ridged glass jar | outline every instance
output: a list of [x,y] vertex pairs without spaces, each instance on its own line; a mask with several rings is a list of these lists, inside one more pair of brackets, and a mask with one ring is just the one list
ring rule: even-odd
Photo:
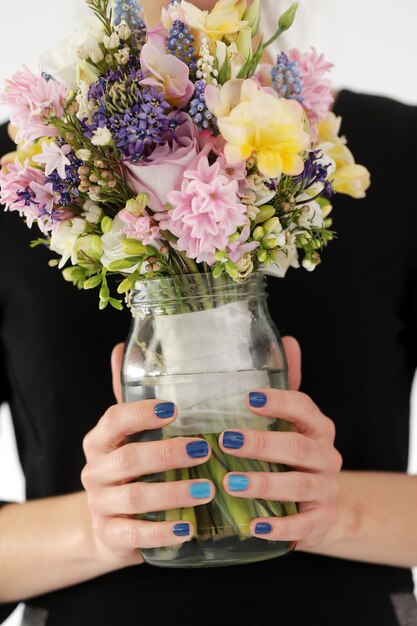
[[218,446],[218,437],[225,430],[250,429],[290,430],[289,424],[281,420],[260,418],[247,410],[244,400],[247,391],[267,387],[286,389],[288,385],[287,363],[280,337],[270,317],[266,302],[266,280],[261,274],[255,274],[239,284],[226,277],[214,279],[211,274],[195,274],[145,280],[138,283],[131,300],[132,320],[131,332],[125,348],[122,370],[123,400],[127,402],[149,399],[172,401],[178,406],[179,416],[172,424],[162,429],[140,433],[134,440],[147,441],[180,436],[202,437],[210,443],[213,453],[206,463],[190,469],[173,470],[141,479],[156,482],[203,478],[214,482],[217,494],[209,504],[186,509],[153,512],[140,518],[154,521],[180,520],[193,522],[196,531],[194,538],[180,546],[142,550],[143,556],[148,563],[165,567],[199,567],[233,565],[269,559],[286,553],[295,547],[293,543],[268,541],[254,537],[249,532],[249,524],[255,517],[291,515],[297,512],[293,503],[252,500],[227,495],[222,486],[223,478],[227,472],[262,471],[287,471],[284,466],[231,456],[223,453]]

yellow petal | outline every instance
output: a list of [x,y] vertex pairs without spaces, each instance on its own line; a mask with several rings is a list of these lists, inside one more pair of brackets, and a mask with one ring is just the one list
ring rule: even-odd
[[259,170],[261,174],[270,178],[279,178],[283,172],[282,165],[282,161],[280,153],[278,152],[266,149],[260,150],[257,155],[257,165]]

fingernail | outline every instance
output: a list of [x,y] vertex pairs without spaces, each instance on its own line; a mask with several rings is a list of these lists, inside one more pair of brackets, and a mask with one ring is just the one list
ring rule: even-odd
[[180,537],[184,536],[188,536],[190,533],[190,525],[187,523],[179,523],[174,526],[172,530],[175,535]]
[[157,417],[165,419],[170,418],[174,415],[175,411],[175,407],[174,403],[170,402],[164,402],[166,403],[161,403],[155,406],[154,412]]
[[272,528],[271,524],[267,523],[257,523],[255,527],[255,532],[256,534],[265,535],[271,533],[272,529]]
[[186,451],[188,455],[192,458],[202,458],[207,456],[209,452],[209,447],[207,442],[203,440],[199,441],[189,442],[186,446]]
[[267,402],[267,397],[265,393],[259,392],[251,392],[249,395],[249,400],[250,406],[251,406],[255,408],[260,408],[265,406]]
[[190,486],[189,491],[190,495],[194,498],[201,499],[205,499],[210,497],[211,493],[211,487],[210,483],[206,482],[202,482],[200,483],[196,483]]
[[229,490],[234,491],[244,491],[248,488],[249,484],[249,480],[246,476],[242,475],[229,475],[228,480],[228,486]]
[[226,431],[223,436],[223,447],[231,449],[238,449],[242,447],[244,443],[244,438],[243,434],[236,432],[230,431]]

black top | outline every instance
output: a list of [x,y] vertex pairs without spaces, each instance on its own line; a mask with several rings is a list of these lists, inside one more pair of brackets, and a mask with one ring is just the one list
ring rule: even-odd
[[[343,116],[343,128],[356,159],[370,169],[374,180],[366,200],[356,201],[341,195],[334,200],[334,224],[339,236],[324,253],[324,262],[313,274],[291,269],[284,280],[270,279],[270,311],[281,333],[298,337],[303,350],[303,388],[337,424],[337,446],[343,455],[345,469],[405,472],[407,468],[410,390],[417,359],[416,206],[414,186],[417,145],[417,109],[385,99],[343,91],[337,100],[336,113]],[[113,403],[109,361],[112,346],[127,337],[129,312],[99,311],[96,292],[80,292],[64,281],[59,270],[47,267],[50,252],[44,248],[28,249],[30,240],[37,237],[36,227],[31,232],[16,214],[0,213],[0,335],[1,400],[10,402],[29,500],[82,490],[80,475],[84,460],[81,444],[83,436],[94,426],[107,406]],[[162,569],[146,565],[130,568],[31,600],[28,604],[48,610],[47,626],[159,625],[178,615],[183,625],[304,626],[312,622],[324,626],[391,626],[408,623],[396,617],[395,606],[413,601],[411,571],[298,553],[259,564],[194,571]],[[10,149],[3,127],[2,152]],[[0,607],[0,619],[4,618],[12,607]]]

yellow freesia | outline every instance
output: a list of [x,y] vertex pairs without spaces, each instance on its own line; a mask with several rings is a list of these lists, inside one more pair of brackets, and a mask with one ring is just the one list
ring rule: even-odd
[[183,0],[180,6],[184,13],[186,22],[189,27],[204,34],[213,42],[221,40],[237,34],[248,23],[242,19],[247,8],[247,4],[246,0],[219,0],[210,13],[199,9],[189,2]]
[[333,187],[336,192],[345,194],[357,199],[364,198],[371,182],[370,174],[366,167],[356,164],[354,157],[346,144],[346,138],[339,136],[341,121],[341,117],[337,117],[333,112],[329,112],[328,116],[319,125],[318,129],[319,133],[318,142],[319,146],[330,159],[332,159],[335,165],[335,171],[331,176],[333,183]]
[[305,118],[303,110],[298,102],[291,100],[279,99],[259,88],[255,81],[249,80],[243,83],[241,90],[240,104],[231,109],[229,115],[218,119],[219,129],[226,143],[224,152],[227,160],[231,164],[246,160],[252,156],[256,159],[258,170],[262,175],[272,178],[279,178],[282,174],[291,175],[297,175],[303,171],[304,165],[302,154],[309,146],[309,134],[304,130]]
[[17,157],[19,159],[20,163],[24,163],[29,158],[29,165],[37,168],[40,166],[32,160],[33,156],[39,154],[43,151],[42,146],[42,142],[50,143],[53,139],[49,138],[41,138],[39,141],[24,148],[22,144],[17,145],[15,151],[6,154],[1,158],[0,165],[5,166],[9,163],[13,163]]

